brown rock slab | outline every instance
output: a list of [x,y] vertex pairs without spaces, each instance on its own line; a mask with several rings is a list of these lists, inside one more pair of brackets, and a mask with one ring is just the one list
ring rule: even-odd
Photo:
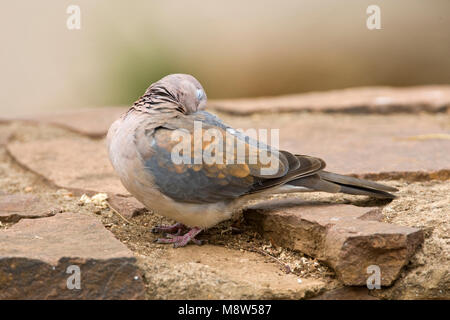
[[419,112],[423,111],[432,112],[441,112],[449,109],[450,105],[450,86],[442,85],[440,86],[420,86],[403,88],[385,87],[369,87],[353,88],[321,92],[314,92],[273,97],[268,97],[222,100],[213,100],[209,102],[209,106],[217,110],[234,114],[245,115],[261,112],[281,112],[304,111],[335,112],[360,113],[382,113],[405,112]]
[[423,114],[419,116],[407,114],[386,116],[376,115],[308,114],[280,114],[275,116],[263,115],[248,117],[235,117],[223,116],[224,120],[235,128],[250,129],[279,129],[280,148],[294,153],[311,155],[322,158],[327,164],[327,170],[343,174],[350,174],[370,178],[391,179],[406,178],[410,180],[438,179],[443,180],[450,178],[450,115],[442,114],[433,115]]
[[149,298],[154,299],[303,299],[313,297],[330,286],[326,281],[315,279],[301,279],[293,274],[287,274],[280,270],[279,266],[273,263],[269,263],[261,256],[252,252],[234,250],[218,246],[204,245],[202,246],[188,246],[176,249],[170,248],[154,252],[152,257],[146,257],[142,262],[146,271],[145,277],[149,287],[154,288]]
[[347,285],[365,285],[368,277],[372,273],[368,273],[367,268],[372,265],[379,266],[381,273],[381,285],[388,286],[392,284],[398,277],[402,268],[407,264],[417,249],[423,242],[423,233],[419,229],[406,227],[390,224],[371,221],[347,221],[339,222],[328,231],[322,254],[317,257],[320,259],[326,261],[334,268],[339,278]]
[[53,125],[67,129],[80,134],[88,136],[92,138],[100,138],[105,136],[111,124],[123,114],[129,107],[104,107],[102,108],[97,108],[73,110],[63,112],[55,113],[40,114],[28,117],[16,118],[12,118],[8,120],[22,120],[32,122],[44,123]]
[[398,276],[402,268],[407,264],[417,248],[423,243],[423,233],[420,229],[406,227],[370,220],[370,217],[377,217],[372,212],[379,209],[359,207],[348,205],[315,205],[307,204],[299,206],[297,202],[296,205],[275,209],[269,206],[265,209],[265,204],[261,204],[251,207],[244,212],[244,216],[250,225],[254,225],[259,233],[266,238],[271,240],[277,245],[300,251],[317,258],[327,263],[335,270],[338,277],[345,285],[365,285],[368,277],[367,268],[372,265],[379,265],[381,272],[381,285],[386,286],[391,285]]
[[111,207],[127,218],[131,218],[147,212],[147,208],[137,200],[133,197],[128,197],[116,196],[114,195],[109,197],[108,202]]
[[[280,129],[280,148],[299,154],[307,154],[325,159],[328,170],[344,174],[350,174],[373,179],[395,179],[404,178],[411,180],[448,179],[450,175],[450,141],[450,124],[449,117],[443,114],[433,115],[424,114],[420,116],[407,114],[385,116],[373,115],[281,114],[275,117],[271,115],[264,115],[248,117],[237,117],[223,116],[224,121],[236,128]],[[17,140],[9,143],[7,147],[11,155],[21,164],[46,178],[57,186],[72,190],[77,189],[128,195],[118,179],[109,162],[104,141],[69,135],[52,139],[21,142]]]
[[[77,213],[62,213],[52,217],[32,220],[22,220],[10,228],[0,232],[0,299],[136,299],[143,298],[144,292],[144,285],[133,254],[107,230],[103,226],[99,220],[89,215]],[[74,288],[69,290],[67,283],[74,283],[69,277],[75,275],[68,266],[78,266],[80,271],[80,289]]]
[[56,186],[70,190],[78,189],[115,194],[128,194],[115,173],[109,161],[104,140],[93,140],[81,137],[75,138],[71,138],[60,137],[54,139],[23,142],[13,142],[8,145],[7,148],[12,157],[23,166],[44,177]]
[[0,191],[0,222],[16,222],[24,218],[39,218],[46,217],[54,215],[58,211],[54,208],[50,207],[46,204],[42,202],[38,196],[27,194],[5,194]]

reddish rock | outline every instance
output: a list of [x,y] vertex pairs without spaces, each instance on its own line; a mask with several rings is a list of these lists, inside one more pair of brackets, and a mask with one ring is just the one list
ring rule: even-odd
[[8,144],[7,148],[12,157],[18,162],[25,167],[44,177],[58,187],[70,190],[76,189],[89,190],[97,192],[105,192],[115,194],[128,194],[115,173],[109,161],[107,154],[106,146],[104,140],[93,140],[86,138],[80,137],[78,138],[57,138],[48,140],[44,140],[25,142],[15,142]]
[[306,299],[317,295],[328,288],[334,288],[336,282],[323,279],[305,278],[300,279],[297,275],[280,270],[280,265],[268,260],[260,254],[243,250],[235,250],[219,246],[205,244],[201,246],[190,245],[182,248],[165,247],[165,250],[148,257],[143,261],[146,271],[145,275],[148,287],[154,289],[149,292],[149,299],[214,299],[218,300],[235,299],[270,300],[289,299],[293,300]]
[[397,179],[407,178],[411,180],[437,179],[444,180],[450,177],[450,123],[448,114],[430,115],[424,114],[419,117],[407,114],[386,116],[378,115],[348,115],[304,114],[282,114],[274,116],[230,117],[223,117],[226,122],[236,128],[279,129],[280,148],[294,153],[311,155],[322,158],[327,163],[327,170],[343,174],[351,174],[363,177],[383,179]]
[[246,115],[259,112],[272,112],[307,111],[335,112],[364,113],[420,112],[422,111],[437,112],[448,110],[450,106],[450,86],[442,85],[440,86],[422,86],[402,88],[386,87],[368,87],[354,88],[321,92],[314,92],[273,97],[268,97],[222,100],[213,100],[209,102],[209,106],[217,110],[242,115]]
[[80,134],[88,136],[92,138],[100,138],[105,136],[111,124],[123,114],[129,107],[104,107],[100,108],[83,109],[54,113],[40,114],[29,117],[17,118],[11,118],[7,120],[22,120],[32,122],[46,123],[67,129]]
[[[373,179],[405,179],[414,180],[437,179],[444,180],[450,178],[450,146],[448,116],[422,114],[419,121],[416,115],[406,114],[385,116],[379,115],[342,115],[294,113],[296,114],[261,115],[250,117],[232,117],[224,115],[223,119],[235,128],[280,129],[280,148],[296,153],[320,157],[326,161],[328,170],[344,174],[350,174]],[[68,189],[80,189],[117,194],[128,194],[118,180],[108,161],[104,141],[80,138],[60,138],[52,140],[9,143],[8,149],[13,157],[20,163],[45,177],[59,186]],[[60,125],[78,126],[78,132],[82,132],[81,125],[86,126],[85,131],[94,136],[93,128],[97,128],[101,134],[106,133],[109,125],[126,108],[106,108],[88,110],[73,114],[78,121],[70,121],[70,117],[59,117]]]
[[140,215],[148,210],[137,200],[133,197],[129,197],[115,196],[114,195],[109,197],[108,202],[112,208],[116,210],[126,218],[131,218]]
[[57,211],[57,209],[49,207],[49,206],[41,201],[37,196],[26,194],[5,194],[0,191],[0,222],[16,222],[24,218],[37,218],[46,217],[54,215]]
[[[0,232],[0,299],[138,299],[144,297],[144,285],[133,254],[107,230],[103,226],[101,222],[93,216],[77,213],[62,213],[52,217],[30,220],[22,220],[10,228]],[[67,273],[71,266],[80,267],[80,289],[69,289],[67,285],[69,279],[70,284],[77,283],[68,278],[75,273]]]
[[[280,147],[295,153],[319,156],[327,162],[327,169],[334,172],[372,178],[443,179],[450,177],[450,140],[437,136],[433,139],[433,134],[446,134],[445,117],[422,115],[419,122],[415,116],[407,115],[391,115],[388,122],[385,116],[357,116],[339,115],[335,116],[298,114],[294,115],[265,116],[253,118],[243,117],[223,118],[230,124],[237,128],[280,128]],[[15,141],[8,144],[7,148],[12,157],[22,165],[41,175],[59,187],[71,190],[77,189],[128,195],[112,168],[108,159],[105,142],[81,137],[72,137],[24,142]]]
[[323,249],[318,258],[330,264],[334,269],[340,279],[347,285],[366,285],[368,277],[372,274],[366,269],[372,265],[379,266],[381,273],[381,286],[390,286],[399,275],[401,270],[409,261],[417,249],[423,242],[423,233],[419,229],[372,221],[353,220],[355,221],[346,220],[336,224],[328,230]]
[[421,230],[371,220],[379,215],[373,212],[380,209],[359,207],[348,205],[312,205],[308,204],[282,208],[278,202],[277,207],[271,205],[267,207],[263,204],[249,208],[243,213],[249,224],[254,225],[260,234],[271,240],[277,245],[300,251],[317,258],[329,264],[336,272],[340,280],[347,285],[365,285],[368,277],[367,268],[371,265],[378,265],[381,270],[381,285],[386,286],[391,285],[398,276],[403,266],[407,264],[419,245],[423,243],[423,235]]

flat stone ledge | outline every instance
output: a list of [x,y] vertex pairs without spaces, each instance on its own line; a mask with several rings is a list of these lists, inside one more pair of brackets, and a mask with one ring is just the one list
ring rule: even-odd
[[63,112],[38,114],[36,115],[24,117],[13,117],[2,119],[0,119],[0,123],[5,123],[13,121],[22,121],[32,123],[41,123],[48,124],[67,129],[73,132],[81,134],[95,139],[105,137],[110,125],[124,113],[129,107],[102,107],[100,108],[90,108],[86,109],[70,110]]
[[145,265],[147,285],[152,288],[149,299],[220,299],[305,299],[316,296],[327,289],[335,287],[336,283],[329,283],[322,279],[300,278],[294,274],[281,271],[279,265],[269,262],[262,256],[253,252],[233,250],[219,246],[206,245],[200,246],[191,245],[181,248],[166,248],[156,256],[144,258],[141,263]]
[[320,92],[314,92],[299,94],[286,95],[274,97],[267,97],[221,100],[213,100],[209,102],[209,107],[217,110],[223,112],[240,115],[247,115],[262,112],[292,112],[296,111],[321,112],[362,113],[379,113],[383,114],[399,112],[407,112],[411,113],[426,112],[443,112],[449,109],[450,105],[450,86],[441,85],[439,86],[421,86],[401,88],[387,87],[367,87],[353,88]]
[[291,205],[287,202],[277,202],[277,208],[272,204],[261,204],[251,207],[244,211],[244,216],[249,224],[255,226],[258,232],[264,237],[273,241],[276,245],[300,251],[327,263],[335,270],[338,277],[345,285],[365,285],[369,276],[367,268],[372,265],[380,266],[381,274],[381,286],[390,286],[399,275],[401,270],[408,262],[416,250],[423,242],[423,232],[417,229],[379,222],[371,219],[379,220],[380,215],[376,213],[377,208],[367,208],[348,205],[316,205],[295,203]]
[[[10,228],[0,232],[0,299],[137,299],[144,298],[144,286],[142,278],[136,264],[136,260],[132,253],[106,229],[98,219],[89,215],[77,213],[62,213],[52,217],[30,220],[21,220]],[[68,272],[69,265],[79,267],[81,289],[69,289],[67,284],[73,274]]]
[[14,160],[27,169],[32,171],[48,180],[52,185],[69,190],[81,190],[103,192],[114,194],[128,195],[127,191],[120,182],[109,161],[107,154],[106,146],[104,140],[93,140],[83,137],[77,138],[58,138],[40,141],[18,142],[12,142],[7,145],[7,150]]
[[272,130],[279,130],[280,149],[299,154],[305,154],[322,158],[327,164],[326,171],[372,179],[405,179],[409,181],[426,180],[444,180],[450,176],[450,155],[448,151],[450,147],[450,125],[449,116],[442,114],[436,115],[424,114],[420,115],[400,114],[387,116],[379,115],[352,115],[296,114],[279,114],[275,116],[263,115],[251,117],[224,117],[224,120],[235,128],[246,130],[250,128]]
[[148,211],[143,204],[142,204],[137,200],[133,197],[125,197],[121,196],[109,195],[108,202],[110,206],[121,214],[126,218],[132,218],[144,213]]
[[54,215],[58,210],[58,209],[50,207],[46,204],[42,202],[38,196],[31,195],[27,194],[2,194],[0,191],[0,222],[17,222],[22,219],[27,218],[37,218],[48,217]]

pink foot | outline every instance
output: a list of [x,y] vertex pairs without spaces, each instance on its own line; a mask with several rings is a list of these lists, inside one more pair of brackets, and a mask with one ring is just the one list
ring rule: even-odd
[[204,244],[201,240],[195,239],[195,236],[199,234],[203,230],[199,228],[193,227],[195,228],[190,229],[187,233],[181,236],[180,235],[166,234],[166,238],[159,238],[154,242],[161,243],[173,243],[174,248],[186,246],[190,241],[198,245]]
[[157,226],[152,229],[152,233],[166,233],[180,235],[182,230],[186,229],[187,228],[184,224],[180,223],[175,223],[174,225],[164,226]]

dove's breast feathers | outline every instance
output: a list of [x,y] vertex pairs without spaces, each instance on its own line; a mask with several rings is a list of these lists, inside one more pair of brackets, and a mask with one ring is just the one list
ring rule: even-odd
[[[149,129],[153,126],[145,114],[128,114],[127,116],[116,121],[110,128],[107,137],[107,144],[110,160],[121,181],[127,190],[148,208],[160,214],[182,223],[188,226],[195,226],[205,228],[210,227],[230,218],[233,212],[233,208],[223,201],[212,203],[188,203],[175,201],[168,196],[162,193],[155,182],[155,177],[146,165],[146,161],[143,157],[151,158],[154,153],[148,140],[141,136],[146,130],[149,134]],[[174,191],[178,188],[173,184]]]

